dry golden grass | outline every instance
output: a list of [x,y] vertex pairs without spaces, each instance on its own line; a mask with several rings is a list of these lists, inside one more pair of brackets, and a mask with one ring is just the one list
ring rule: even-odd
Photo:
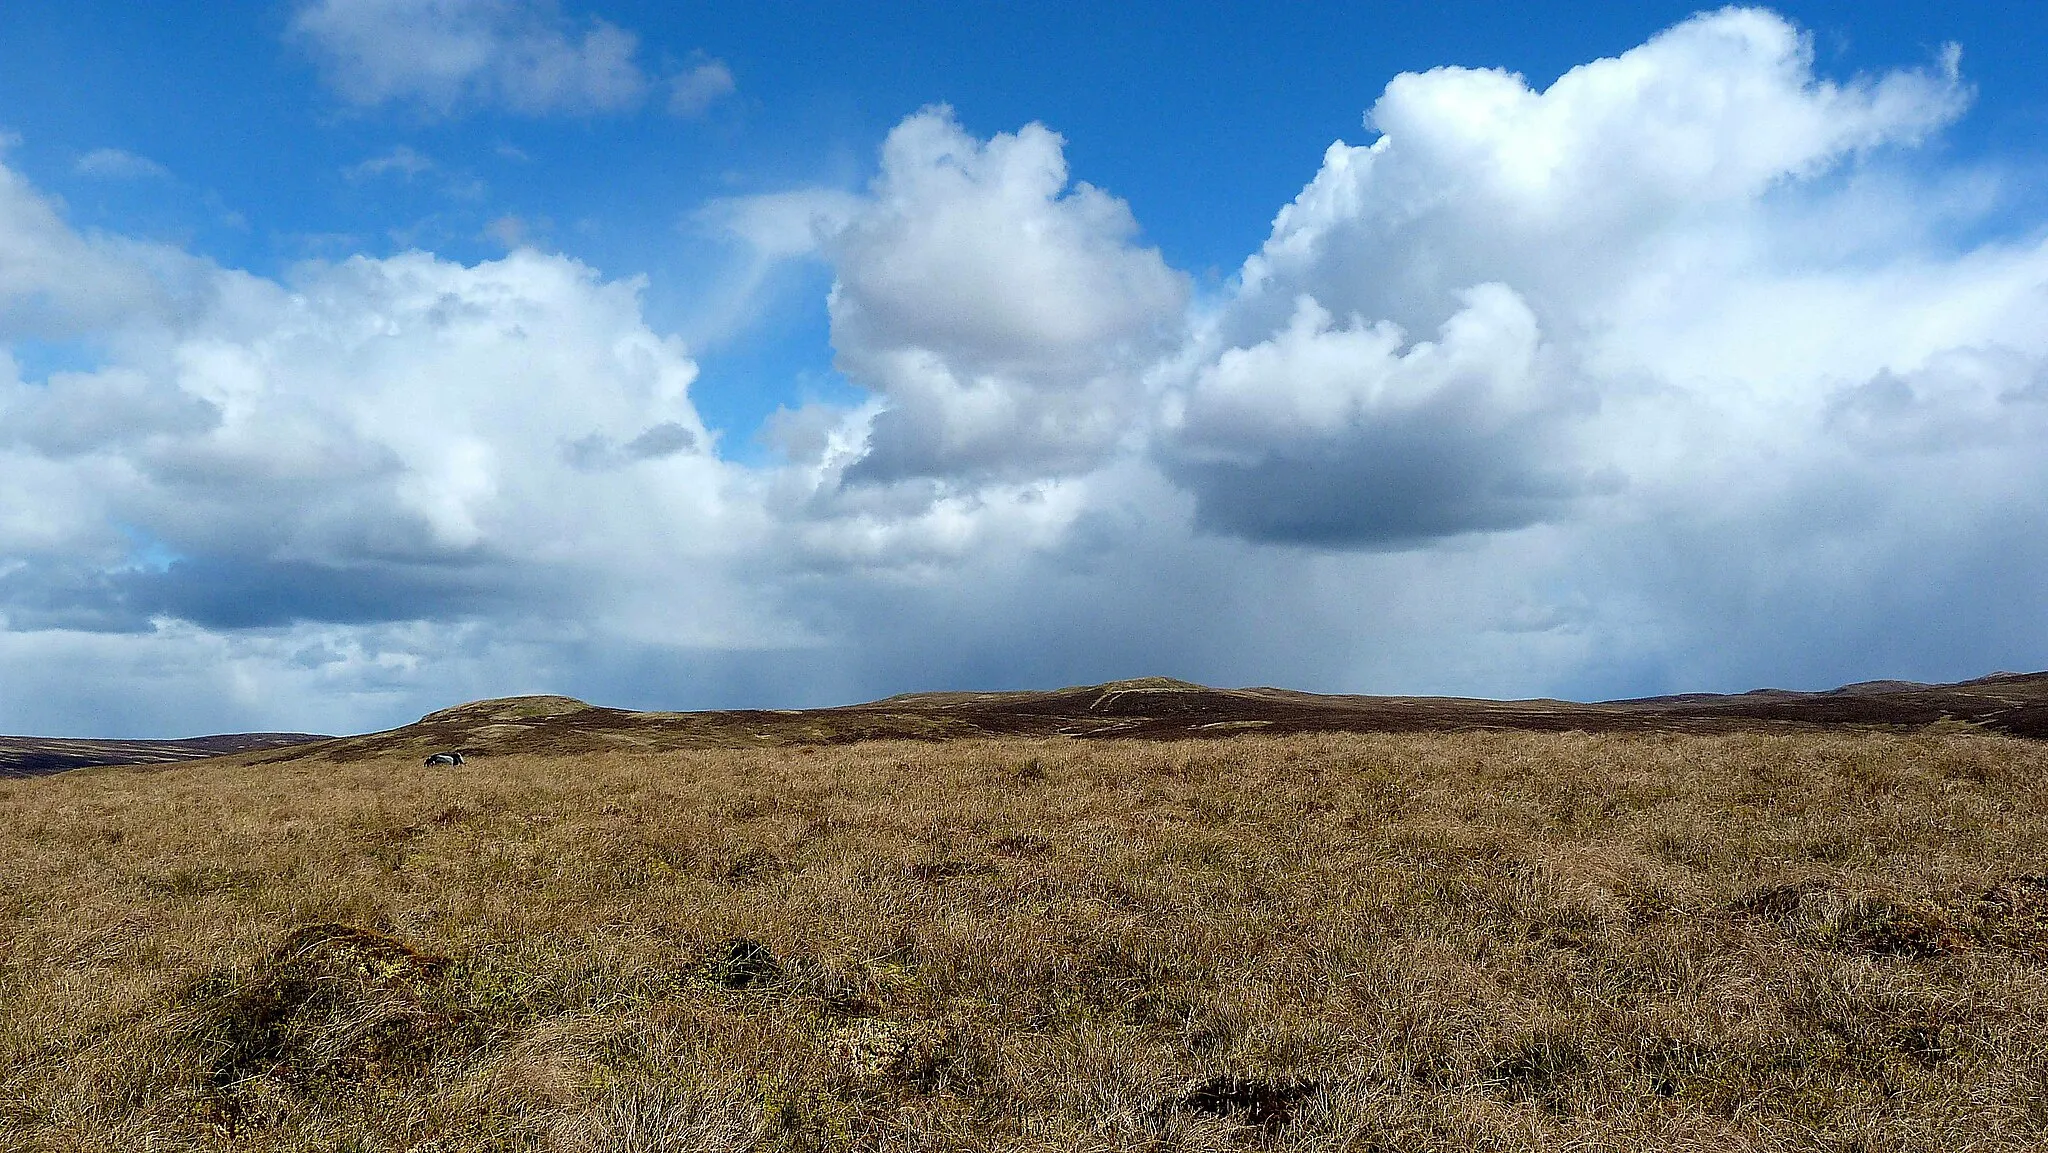
[[451,772],[404,759],[84,771],[0,788],[0,1147],[10,1150],[1157,1150],[2037,1149],[2048,1139],[2048,746],[1968,731],[1915,736],[1324,735],[1166,743],[1027,740],[479,759]]

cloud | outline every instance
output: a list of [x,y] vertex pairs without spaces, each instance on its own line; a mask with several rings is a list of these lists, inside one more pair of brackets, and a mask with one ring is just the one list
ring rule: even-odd
[[[1967,241],[1989,205],[1948,193],[1977,182],[1969,173],[1921,174],[1915,149],[1963,112],[1970,96],[1951,49],[1927,67],[1837,82],[1815,77],[1807,40],[1769,12],[1730,10],[1687,21],[1632,52],[1575,69],[1541,92],[1509,73],[1447,68],[1396,78],[1369,114],[1376,142],[1336,146],[1230,289],[1186,313],[1186,326],[1125,361],[1112,340],[1063,340],[1055,324],[1006,343],[999,324],[1066,315],[1115,318],[1089,294],[1113,275],[1031,277],[1032,259],[989,255],[1003,222],[1034,222],[1066,179],[1050,135],[966,141],[942,112],[907,120],[866,207],[826,249],[835,266],[834,337],[843,370],[877,396],[829,435],[821,413],[792,418],[792,435],[848,483],[924,480],[888,502],[841,503],[869,518],[952,515],[961,541],[1041,480],[1058,480],[1064,514],[1033,531],[1052,545],[1010,562],[1052,584],[1122,492],[1152,491],[1151,506],[1108,535],[1180,580],[1206,565],[1241,566],[1247,596],[1310,613],[1348,595],[1400,599],[1406,581],[1439,590],[1417,608],[1466,656],[1431,654],[1427,627],[1337,610],[1338,631],[1386,645],[1413,630],[1419,641],[1398,666],[1493,678],[1470,654],[1511,645],[1547,659],[1550,681],[1639,691],[1813,664],[1794,655],[1803,635],[1876,659],[1856,630],[1880,627],[1878,611],[1802,623],[1796,605],[1833,603],[1829,552],[1918,588],[1999,587],[1981,567],[1947,570],[1919,554],[1919,539],[1958,533],[1939,493],[2012,524],[2048,522],[2043,500],[2023,494],[2036,466],[2011,459],[2036,419],[2048,248],[2020,241]],[[1034,144],[1039,193],[1003,199],[977,160],[1014,140]],[[1709,658],[1713,624],[1752,598],[1770,607],[1744,655]],[[1889,658],[1924,669],[1945,649],[1935,626],[1898,631]],[[1734,559],[1758,547],[1809,560],[1776,567],[1771,598]],[[1317,550],[1255,576],[1228,542]],[[1052,252],[1114,261],[1128,232],[1109,229]],[[894,173],[973,174],[921,183],[898,217],[886,212]],[[999,323],[974,324],[981,285],[1016,286],[1021,303],[988,307]],[[1146,516],[1188,526],[1213,547],[1132,531]],[[1630,558],[1635,547],[1701,573],[1686,583]],[[1883,457],[1913,446],[1916,495]],[[932,286],[931,296],[886,308],[892,285]],[[988,218],[949,233],[938,223],[992,203]],[[2013,594],[1974,613],[2025,613]],[[1977,652],[2013,649],[1979,628]],[[1093,393],[1074,380],[1135,382]],[[1895,587],[1869,603],[1903,605]],[[1014,593],[1043,614],[1046,596]]]
[[1042,475],[1088,468],[1114,447],[1137,401],[1136,373],[1171,344],[1189,291],[1185,276],[1167,267],[1157,250],[1135,245],[1137,225],[1123,202],[1086,183],[1069,186],[1061,138],[1038,124],[982,142],[967,136],[946,108],[932,108],[904,120],[882,145],[881,170],[863,207],[833,237],[830,248],[836,279],[830,302],[832,336],[841,370],[888,401],[869,429],[869,450],[853,474],[876,482],[916,477]]
[[200,263],[173,249],[114,236],[82,235],[68,227],[53,201],[36,190],[15,171],[0,164],[0,340],[30,338],[56,341],[116,324],[166,318],[191,304],[192,294],[203,290],[196,273]]
[[399,145],[384,153],[364,160],[343,170],[344,177],[352,181],[361,181],[395,174],[406,181],[437,168],[435,162],[409,146]]
[[688,68],[669,78],[668,111],[673,115],[687,118],[701,116],[714,104],[737,91],[736,80],[729,66],[720,59],[699,57]]
[[592,433],[562,445],[563,458],[574,468],[585,471],[594,471],[625,466],[640,461],[657,460],[695,449],[698,445],[698,435],[680,422],[668,421],[650,427],[624,443],[620,443],[600,433]]
[[457,620],[503,610],[533,599],[537,589],[504,586],[476,567],[427,568],[422,566],[374,562],[346,564],[209,558],[175,560],[160,568],[135,566],[109,571],[91,569],[53,572],[39,567],[24,568],[0,577],[0,596],[6,596],[12,628],[31,630],[58,628],[78,631],[148,633],[159,620],[175,620],[207,629],[233,631],[314,623],[361,625],[403,620]]
[[95,373],[56,373],[38,388],[17,384],[0,392],[0,411],[7,418],[0,442],[23,446],[49,458],[64,458],[137,445],[158,435],[201,434],[215,426],[221,417],[218,408],[190,394],[159,389],[142,373],[126,369],[113,369]]
[[[215,269],[202,305],[170,324],[152,324],[112,339],[113,362],[98,370],[0,382],[0,487],[22,515],[0,521],[0,557],[9,558],[0,606],[13,627],[150,630],[166,617],[217,629],[462,618],[576,602],[574,573],[632,571],[638,557],[661,556],[661,568],[720,549],[730,476],[688,398],[697,368],[677,342],[650,331],[639,316],[638,282],[606,282],[576,262],[520,249],[502,260],[464,267],[418,253],[305,267],[287,284]],[[168,563],[137,560],[138,530]],[[565,461],[563,439],[604,450]],[[726,615],[711,630],[742,626]]]
[[356,105],[410,104],[432,115],[447,116],[473,108],[500,108],[523,115],[615,113],[639,107],[651,84],[636,59],[640,42],[634,34],[600,19],[571,20],[550,0],[312,0],[298,8],[291,25],[292,37],[313,56],[326,80],[342,98]]
[[807,288],[800,272],[822,253],[823,247],[859,211],[863,201],[857,195],[835,188],[807,188],[710,200],[683,219],[683,231],[724,241],[729,254],[726,266],[705,277],[709,290],[689,328],[700,341],[713,342],[730,337],[773,313],[772,298]]
[[75,170],[82,175],[118,180],[159,179],[168,178],[170,174],[161,164],[147,158],[116,148],[99,148],[85,154],[75,163]]
[[[1643,391],[1693,387],[1697,369],[1672,354],[1694,346],[1715,359],[1746,347],[1786,365],[1788,345],[1853,336],[1816,313],[1826,296],[1777,313],[1805,331],[1774,348],[1713,319],[1734,301],[1810,275],[1784,266],[1787,212],[1816,211],[1839,222],[1855,205],[1797,206],[1834,198],[1821,179],[1879,148],[1908,148],[1961,113],[1967,95],[1950,52],[1934,68],[1839,84],[1814,78],[1809,43],[1775,15],[1733,9],[1687,21],[1619,57],[1576,67],[1540,93],[1504,71],[1445,68],[1395,78],[1367,116],[1381,136],[1368,146],[1332,145],[1310,185],[1276,217],[1270,239],[1245,263],[1236,290],[1205,318],[1200,350],[1166,396],[1162,457],[1196,495],[1203,525],[1256,538],[1377,547],[1522,526],[1566,514],[1574,498],[1628,482],[1630,459],[1604,437],[1621,425],[1661,422]],[[1408,333],[1442,327],[1441,340],[1407,345]],[[1789,387],[1825,388],[1811,376]]]
[[1996,345],[1942,351],[1915,369],[1902,373],[1885,368],[1867,380],[1836,392],[1829,399],[1823,426],[1867,457],[1935,456],[1976,449],[2007,450],[2038,441],[2048,430],[2048,360]]
[[810,188],[712,200],[691,216],[694,224],[735,237],[766,259],[781,260],[815,255],[861,211],[865,202],[856,195],[836,189]]
[[1647,266],[1667,269],[1684,254],[1671,248],[1748,213],[1776,189],[1805,182],[1873,149],[1913,145],[1960,114],[1969,99],[1951,52],[1936,67],[1839,84],[1815,78],[1809,41],[1783,20],[1759,9],[1731,9],[1686,21],[1621,56],[1576,67],[1540,93],[1506,71],[1444,67],[1393,79],[1366,118],[1380,138],[1368,145],[1332,144],[1316,177],[1276,218],[1271,237],[1242,270],[1243,289],[1224,327],[1231,339],[1283,321],[1304,291],[1339,315],[1357,312],[1426,331],[1454,309],[1456,292],[1487,280],[1508,283],[1538,302],[1580,302],[1630,287]]
[[[868,185],[718,200],[691,218],[746,249],[727,286],[744,297],[771,266],[822,261],[836,364],[866,398],[781,412],[767,430],[787,459],[740,465],[694,409],[694,357],[641,314],[642,284],[525,247],[471,266],[420,253],[312,264],[273,280],[66,223],[57,203],[0,165],[0,342],[84,340],[97,363],[33,378],[0,357],[0,682],[50,690],[0,695],[0,729],[97,732],[386,725],[465,697],[546,689],[641,706],[816,704],[912,689],[1070,683],[1147,673],[1330,690],[1593,696],[2037,668],[2048,634],[2037,592],[2048,558],[2048,245],[2039,220],[2000,216],[1996,171],[1960,167],[1935,144],[1971,98],[1954,53],[1876,77],[1822,78],[1799,31],[1768,12],[1733,9],[1701,16],[1539,89],[1508,73],[1449,68],[1395,77],[1371,104],[1372,140],[1301,158],[1304,186],[1233,280],[1201,292],[1149,245],[1126,203],[1069,172],[1063,140],[1043,125],[980,137],[942,108],[910,115],[888,136]],[[500,100],[489,65],[461,76],[450,107]],[[554,11],[497,5],[408,10],[531,15],[575,45]]]
[[494,218],[485,225],[484,234],[509,251],[528,244],[532,227],[522,216],[508,213]]
[[1303,295],[1286,329],[1251,348],[1229,349],[1198,371],[1192,387],[1168,400],[1162,444],[1170,472],[1199,494],[1197,521],[1205,527],[1261,540],[1328,545],[1413,546],[1439,536],[1517,528],[1565,512],[1571,498],[1597,486],[1599,480],[1567,457],[1568,441],[1559,428],[1576,413],[1566,366],[1543,340],[1528,304],[1504,284],[1470,288],[1436,341],[1407,345],[1399,328],[1385,320],[1369,327],[1356,319],[1342,328],[1311,298]]

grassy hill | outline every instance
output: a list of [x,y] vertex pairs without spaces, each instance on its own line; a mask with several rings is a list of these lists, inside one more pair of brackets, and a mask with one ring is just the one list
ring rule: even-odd
[[279,748],[328,740],[324,735],[290,733],[261,733],[212,736],[169,740],[110,740],[0,736],[0,778],[23,778],[106,764],[165,764],[203,759],[247,750]]
[[1495,701],[1464,698],[1336,696],[1269,688],[1219,689],[1158,677],[1044,691],[918,693],[836,708],[691,712],[640,712],[598,707],[564,696],[532,696],[479,701],[438,711],[399,729],[291,748],[274,759],[316,756],[337,761],[455,749],[472,756],[512,752],[560,754],[622,750],[783,747],[893,738],[940,740],[1001,737],[1119,739],[1217,738],[1245,733],[1538,731],[1708,733],[1831,730],[1914,731],[1930,723],[1953,722],[2027,737],[2048,737],[2048,673],[2001,674],[1948,686],[1883,680],[1824,692],[1757,691],[1734,695],[1700,694],[1587,704],[1554,700]]
[[[1941,689],[2006,713],[1900,712],[1919,685],[1755,698],[1738,718],[1713,698],[1601,706],[1613,724],[1373,733],[1330,731],[1289,695],[1142,682],[1041,695],[965,694],[878,701],[826,724],[813,714],[625,715],[558,698],[464,705],[392,733],[149,770],[98,768],[0,784],[0,1149],[1127,1150],[2041,1149],[2048,1133],[2048,745],[1991,730],[2033,708],[2013,684]],[[445,743],[483,753],[459,769],[422,767],[419,753]],[[1539,702],[1496,706],[1500,715],[1563,716]],[[925,739],[853,739],[914,724]]]
[[1212,738],[1244,733],[1538,731],[1725,733],[1743,731],[1801,731],[1815,728],[1908,731],[1947,720],[2020,736],[2048,737],[2048,673],[2002,673],[1946,686],[1880,680],[1823,692],[1759,690],[1741,694],[1694,694],[1586,704],[1556,700],[1493,701],[1467,698],[1336,696],[1269,688],[1217,689],[1159,676],[1048,691],[912,693],[858,705],[798,710],[644,712],[598,707],[566,696],[538,695],[479,701],[442,709],[398,729],[341,739],[293,733],[240,734],[173,740],[92,740],[0,736],[0,778],[42,775],[91,765],[172,763],[249,750],[278,749],[274,762],[310,755],[335,760],[453,750],[472,756],[511,752],[560,754],[635,749],[773,747],[892,738],[935,740],[1005,736],[1155,739]]

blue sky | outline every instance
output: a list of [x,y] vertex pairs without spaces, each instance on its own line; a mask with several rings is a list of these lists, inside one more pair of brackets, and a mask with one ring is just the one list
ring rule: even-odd
[[2044,17],[2027,5],[1800,4],[1699,14],[1686,5],[1325,4],[1083,5],[721,6],[485,0],[299,0],[277,3],[16,5],[0,38],[0,343],[0,501],[0,729],[115,734],[391,724],[461,697],[546,689],[653,707],[828,703],[918,688],[1028,686],[1152,673],[1329,690],[1595,696],[2043,667],[2038,487],[2048,120]]
[[[402,99],[363,109],[323,87],[314,55],[293,44],[290,4],[26,4],[17,9],[0,55],[0,95],[19,168],[68,202],[74,222],[180,243],[230,266],[275,275],[299,260],[423,248],[466,262],[503,254],[489,222],[514,216],[535,239],[619,276],[647,274],[650,320],[689,336],[705,368],[698,404],[742,440],[775,405],[815,388],[843,396],[830,374],[822,269],[786,270],[769,300],[722,324],[725,245],[689,222],[702,203],[722,196],[820,184],[856,189],[872,174],[874,149],[896,121],[930,103],[950,104],[966,128],[988,135],[1038,120],[1064,135],[1072,171],[1122,197],[1170,263],[1210,282],[1230,277],[1331,140],[1361,141],[1363,109],[1390,76],[1448,64],[1514,69],[1540,85],[1588,59],[1621,52],[1699,9],[1687,4],[1512,5],[1495,3],[1126,5],[1105,21],[1098,6],[1073,4],[733,5],[695,9],[651,2],[556,8],[571,29],[600,18],[638,35],[640,64],[659,73],[707,56],[730,67],[736,89],[693,117],[664,116],[655,100],[596,114],[530,115],[475,102],[444,115]],[[1949,42],[1962,45],[1977,103],[1941,142],[1955,159],[2048,160],[2048,88],[2041,81],[2045,18],[2024,4],[1832,4],[1780,6],[1814,37],[1817,69],[1833,76],[1924,63]],[[163,165],[165,176],[137,181],[77,169],[80,158],[111,148]],[[360,169],[403,148],[432,170]]]

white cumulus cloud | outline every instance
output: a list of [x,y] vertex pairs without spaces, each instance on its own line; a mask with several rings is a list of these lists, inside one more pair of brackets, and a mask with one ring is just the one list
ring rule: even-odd
[[1688,240],[1711,240],[1714,227],[1749,215],[1776,188],[1820,175],[1862,151],[1916,143],[1961,113],[1968,99],[1949,53],[1931,70],[1905,71],[1839,84],[1814,77],[1810,42],[1780,17],[1755,9],[1729,9],[1685,22],[1621,56],[1576,67],[1539,93],[1518,75],[1496,70],[1441,68],[1393,79],[1366,118],[1380,138],[1367,145],[1332,144],[1315,179],[1276,218],[1270,239],[1246,264],[1229,336],[1284,319],[1298,294],[1309,292],[1334,312],[1392,318],[1411,328],[1431,328],[1455,307],[1456,293],[1476,283],[1500,280],[1531,296],[1541,316],[1553,298],[1576,304],[1630,289],[1643,273],[1669,270]]
[[[1623,55],[1574,68],[1541,92],[1505,71],[1441,68],[1392,80],[1366,119],[1381,135],[1369,145],[1332,144],[1315,179],[1276,217],[1270,238],[1245,264],[1235,291],[1203,318],[1193,369],[1167,391],[1164,456],[1196,493],[1205,525],[1256,537],[1377,546],[1521,525],[1565,514],[1570,498],[1658,480],[1659,463],[1637,449],[1675,437],[1737,436],[1769,406],[1813,407],[1838,377],[1912,359],[1849,352],[1868,339],[1872,311],[1907,318],[1916,285],[1892,300],[1838,298],[1886,280],[1920,281],[1921,253],[1880,243],[1857,254],[1854,272],[1803,262],[1796,236],[1817,214],[1839,228],[1870,208],[1831,184],[1876,150],[1909,148],[1961,113],[1967,98],[1951,52],[1927,69],[1837,83],[1816,78],[1807,39],[1770,12],[1731,9],[1689,20]],[[1309,316],[1344,318],[1303,328]],[[1714,382],[1717,367],[1740,383]]]
[[[420,253],[304,267],[285,283],[209,267],[191,273],[206,284],[178,310],[135,309],[100,326],[106,364],[26,381],[10,359],[0,377],[0,490],[11,513],[0,520],[0,614],[12,631],[126,634],[147,647],[172,623],[214,632],[385,627],[409,621],[491,629],[541,616],[597,629],[614,614],[638,644],[785,644],[790,631],[746,606],[752,594],[721,572],[756,528],[747,478],[713,456],[715,441],[688,398],[697,367],[678,341],[650,330],[640,315],[638,282],[609,282],[571,259],[521,249],[500,260],[465,267]],[[94,251],[43,204],[29,199],[9,225],[42,227],[57,252]],[[118,284],[150,285],[152,269],[117,250],[104,258]]]
[[1084,182],[1070,186],[1060,137],[1038,124],[982,142],[965,134],[948,109],[935,108],[905,119],[888,137],[868,200],[833,238],[832,334],[841,370],[888,401],[870,429],[870,450],[855,470],[872,479],[1058,472],[1088,467],[1116,444],[1135,411],[1137,373],[1176,339],[1188,290],[1185,276],[1168,267],[1157,250],[1136,244],[1137,225],[1124,202]]

